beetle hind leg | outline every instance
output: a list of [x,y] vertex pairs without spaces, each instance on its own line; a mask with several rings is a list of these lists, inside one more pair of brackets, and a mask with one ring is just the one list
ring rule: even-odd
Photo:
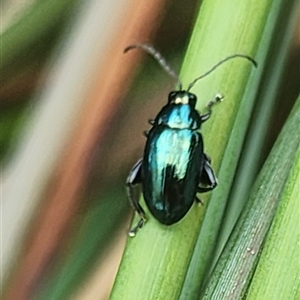
[[212,168],[210,163],[211,161],[209,157],[205,154],[204,155],[204,163],[202,173],[199,182],[200,185],[197,190],[200,194],[201,193],[207,192],[212,190],[217,186],[218,182],[213,169]]
[[142,228],[146,221],[146,219],[142,217],[141,218],[135,226],[130,229],[129,233],[128,233],[130,237],[134,237],[136,234],[138,230]]
[[140,220],[138,222],[129,232],[129,236],[135,236],[138,229],[142,228],[144,224],[146,221],[145,213],[143,209],[136,198],[133,192],[133,189],[135,185],[141,183],[142,176],[141,173],[142,159],[140,159],[134,166],[131,171],[126,181],[127,187],[128,196],[131,204],[134,209],[138,214],[140,216]]
[[196,196],[195,195],[195,200],[197,204],[202,205],[204,205],[203,201],[199,198]]

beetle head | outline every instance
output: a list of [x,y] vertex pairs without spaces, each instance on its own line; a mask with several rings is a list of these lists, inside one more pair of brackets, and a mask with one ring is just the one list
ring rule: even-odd
[[197,99],[196,95],[186,91],[173,91],[169,93],[168,104],[176,104],[174,105],[181,104],[187,104],[191,106],[193,108],[195,108],[196,103]]

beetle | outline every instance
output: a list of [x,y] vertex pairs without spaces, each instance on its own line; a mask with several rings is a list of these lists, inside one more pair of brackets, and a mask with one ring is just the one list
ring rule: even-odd
[[256,66],[256,62],[249,56],[241,54],[236,54],[227,57],[212,67],[209,71],[197,78],[184,90],[177,74],[171,69],[162,56],[153,46],[146,44],[134,44],[125,48],[124,53],[136,48],[140,48],[152,56],[163,68],[169,75],[177,79],[179,84],[179,89],[169,93],[167,104],[162,108],[154,120],[148,121],[153,127],[145,134],[147,139],[143,157],[133,167],[126,182],[129,199],[132,206],[141,218],[129,232],[129,236],[135,236],[138,229],[142,228],[146,220],[146,213],[133,193],[134,185],[142,184],[142,190],[145,202],[153,216],[161,223],[165,225],[171,225],[181,220],[190,209],[194,201],[202,203],[196,194],[211,191],[217,186],[218,182],[209,157],[205,154],[202,135],[198,131],[203,123],[209,119],[212,113],[212,107],[222,100],[223,96],[217,94],[214,99],[207,104],[208,113],[200,114],[195,108],[197,96],[189,91],[198,80],[206,76],[227,60],[238,57],[246,58]]

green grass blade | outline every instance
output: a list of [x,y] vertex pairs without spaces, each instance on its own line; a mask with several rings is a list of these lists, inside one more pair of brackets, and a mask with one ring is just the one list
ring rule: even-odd
[[[300,184],[300,149],[298,146],[296,157],[293,163],[291,171],[285,185],[277,212],[269,232],[263,251],[251,282],[249,290],[247,294],[247,299],[252,300],[258,299],[270,300],[283,299],[288,300],[299,299],[300,293],[300,267],[299,263],[300,259],[300,211],[299,206]],[[298,124],[300,124],[300,118],[298,118]]]
[[[263,128],[269,126],[268,118],[264,114],[273,107],[277,88],[276,83],[280,80],[287,53],[287,45],[296,22],[286,22],[289,26],[280,29],[282,35],[278,36],[278,26],[282,24],[282,15],[284,11],[287,19],[293,9],[293,1],[286,5],[282,0],[272,2],[269,6],[261,2],[257,3],[257,7],[261,5],[259,21],[264,19],[265,23],[259,23],[261,27],[254,26],[255,30],[247,33],[247,39],[251,33],[253,42],[260,36],[255,57],[259,64],[259,68],[255,72],[259,76],[267,76],[273,73],[269,80],[269,85],[265,86],[264,81],[268,82],[264,77],[260,82],[263,94],[269,94],[265,97],[261,96],[258,101],[263,107],[260,118],[255,117],[249,122],[254,103],[253,99],[258,97],[256,82],[248,86],[244,97],[240,99],[234,96],[230,97],[232,91],[237,83],[228,84],[230,90],[226,90],[227,86],[221,90],[226,96],[223,106],[228,105],[229,109],[224,109],[224,118],[222,122],[224,127],[228,122],[228,112],[233,106],[237,111],[234,126],[230,128],[231,132],[214,131],[208,127],[212,124],[205,124],[204,132],[206,137],[217,137],[212,141],[214,145],[210,148],[210,141],[205,142],[208,153],[213,159],[213,164],[216,160],[220,146],[217,141],[227,142],[226,151],[222,156],[222,160],[218,174],[220,185],[212,194],[205,217],[181,294],[181,299],[198,299],[201,285],[208,278],[209,270],[214,265],[214,256],[219,254],[231,230],[239,215],[242,206],[245,202],[241,197],[237,197],[234,208],[230,217],[224,216],[224,212],[227,207],[226,200],[232,188],[233,178],[236,174],[237,159],[244,148],[245,131],[248,126],[256,125],[255,146],[249,150],[251,157],[260,158],[261,148],[265,141]],[[252,12],[252,21],[256,20],[257,14],[256,10],[251,11],[250,6],[243,6],[245,3],[240,3],[235,6],[244,8],[238,13],[245,22]],[[251,186],[254,175],[258,170],[259,166],[250,160],[251,164],[245,170],[246,182]],[[238,24],[234,23],[235,17],[232,10],[233,17],[228,17],[229,27],[238,29]],[[277,69],[267,67],[270,57],[276,62]],[[274,51],[274,47],[283,41],[287,42]],[[243,189],[243,197],[248,194],[246,189]],[[233,42],[241,41],[241,38],[234,38]],[[222,112],[218,111],[218,118],[222,117]],[[220,227],[223,234],[220,239],[219,233]],[[228,224],[227,230],[223,230],[223,226]],[[196,49],[191,53],[196,53],[201,50]],[[263,89],[271,86],[272,90]],[[239,42],[235,46],[239,50]],[[229,136],[228,141],[223,138]],[[211,81],[208,77],[204,80]],[[203,95],[203,87],[200,91]],[[255,144],[249,143],[251,147]],[[276,43],[273,42],[276,36]],[[199,47],[203,47],[200,42]],[[217,76],[213,73],[212,77]],[[231,24],[229,20],[233,20]]]
[[205,295],[200,299],[225,299],[242,299],[249,284],[258,260],[265,239],[275,214],[277,206],[283,198],[283,191],[288,180],[291,169],[297,161],[297,152],[299,152],[300,134],[299,129],[300,107],[300,96],[296,103],[265,164],[256,182],[246,207],[243,212],[218,262],[205,290]]
[[220,254],[248,198],[248,196],[256,176],[260,170],[263,159],[264,151],[270,128],[273,129],[272,118],[274,114],[277,114],[276,107],[276,103],[283,78],[292,40],[295,34],[295,29],[297,26],[298,11],[294,1],[290,1],[289,5],[280,1],[279,5],[274,6],[270,12],[265,31],[261,40],[261,52],[264,52],[265,57],[264,61],[268,61],[257,97],[255,111],[249,127],[249,132],[244,143],[242,156],[237,170],[226,210],[226,214],[222,222],[222,226],[214,252],[215,262]]

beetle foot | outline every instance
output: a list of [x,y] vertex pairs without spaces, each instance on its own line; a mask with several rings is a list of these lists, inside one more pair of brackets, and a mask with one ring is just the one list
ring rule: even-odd
[[146,219],[145,218],[141,218],[137,224],[130,230],[128,234],[129,234],[130,237],[134,237],[136,234],[138,230],[142,228],[146,221]]
[[214,101],[215,102],[222,102],[224,98],[224,95],[221,93],[217,93],[219,94],[216,94]]
[[225,96],[220,93],[218,93],[213,100],[209,102],[207,106],[210,112],[212,107],[213,106],[218,103],[223,101],[224,97]]
[[195,200],[199,206],[200,205],[203,206],[204,204],[201,199],[196,196],[195,199]]

